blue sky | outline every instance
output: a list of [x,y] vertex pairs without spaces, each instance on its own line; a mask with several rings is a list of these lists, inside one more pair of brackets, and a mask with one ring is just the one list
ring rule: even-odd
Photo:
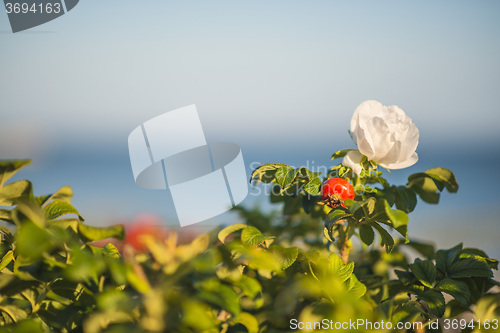
[[140,1],[81,1],[75,9],[63,17],[24,33],[10,34],[6,14],[0,13],[1,72],[0,81],[1,130],[5,134],[25,132],[37,149],[56,149],[62,144],[103,146],[121,144],[136,125],[166,111],[193,103],[197,104],[208,140],[228,140],[252,147],[265,143],[277,149],[292,142],[300,142],[305,146],[316,145],[330,152],[351,143],[346,133],[353,110],[365,99],[376,99],[385,104],[397,104],[411,117],[421,130],[421,146],[493,143],[499,141],[500,112],[496,97],[500,87],[500,20],[500,3],[493,1],[313,1],[163,1],[145,3]]

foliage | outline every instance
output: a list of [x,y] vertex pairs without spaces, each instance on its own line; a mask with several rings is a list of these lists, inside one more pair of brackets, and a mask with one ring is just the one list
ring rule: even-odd
[[[477,249],[463,248],[461,244],[451,249],[435,251],[432,245],[410,241],[408,234],[408,214],[415,209],[418,197],[429,203],[437,203],[441,191],[457,192],[458,184],[450,170],[438,168],[410,176],[406,186],[391,186],[371,162],[366,161],[362,177],[354,177],[350,169],[339,165],[331,171],[352,182],[358,192],[354,200],[346,202],[346,207],[333,210],[320,205],[321,174],[280,164],[263,165],[255,170],[251,180],[270,184],[276,189],[270,197],[271,202],[283,204],[283,214],[239,207],[235,209],[245,223],[235,224],[201,235],[189,244],[178,244],[175,231],[163,242],[154,237],[144,237],[147,253],[138,253],[126,244],[121,253],[111,242],[100,248],[93,242],[111,237],[122,239],[125,231],[122,226],[98,228],[87,225],[77,209],[71,204],[72,190],[66,186],[50,195],[35,196],[30,182],[25,179],[5,184],[27,161],[0,161],[0,217],[8,227],[1,227],[0,266],[0,331],[19,332],[290,332],[293,320],[307,324],[347,322],[358,319],[373,322],[419,321],[423,323],[440,318],[451,318],[461,313],[474,311],[479,318],[489,319],[498,318],[500,298],[489,290],[497,284],[491,271],[498,268],[498,262]],[[348,332],[394,331],[390,329],[368,329],[362,325]],[[418,251],[422,258],[410,261],[406,249]],[[365,248],[357,250],[352,244],[351,237],[358,237]],[[376,234],[383,247],[375,246]],[[340,157],[347,151],[340,151],[333,156]],[[391,230],[396,231],[402,238],[395,237]]]

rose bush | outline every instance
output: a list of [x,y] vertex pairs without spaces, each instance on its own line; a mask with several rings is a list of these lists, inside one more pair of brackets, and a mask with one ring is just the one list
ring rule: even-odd
[[418,145],[419,135],[418,129],[409,117],[398,107],[394,105],[388,106],[383,106],[379,101],[369,100],[362,103],[357,107],[351,120],[351,127],[350,131],[353,141],[358,146],[358,150],[349,151],[344,157],[343,164],[351,168],[356,174],[360,174],[362,169],[361,164],[363,156],[383,167],[389,169],[399,169],[408,167],[414,164],[418,161],[418,154],[415,152]]
[[[103,228],[89,226],[71,202],[73,191],[66,186],[49,195],[35,195],[30,181],[22,180],[6,183],[18,170],[27,165],[30,161],[0,161],[0,218],[8,227],[0,226],[0,332],[138,332],[191,332],[259,333],[332,331],[367,332],[442,332],[446,328],[460,328],[462,332],[498,332],[500,325],[500,294],[493,289],[500,285],[493,277],[493,270],[498,269],[498,261],[490,258],[483,250],[464,247],[461,243],[450,249],[436,251],[432,244],[412,240],[409,231],[409,214],[416,208],[418,199],[435,205],[444,189],[453,194],[458,190],[457,180],[451,170],[436,168],[410,175],[406,185],[392,185],[384,178],[375,161],[388,162],[391,149],[407,148],[392,164],[404,165],[402,156],[413,156],[407,138],[416,132],[403,116],[389,107],[378,116],[382,133],[392,133],[394,145],[384,154],[374,150],[385,138],[376,133],[377,128],[360,120],[366,109],[355,113],[359,134],[366,130],[370,135],[357,137],[361,153],[369,146],[372,155],[360,158],[361,172],[341,164],[334,166],[327,174],[277,163],[262,165],[252,172],[251,181],[266,183],[274,187],[270,197],[271,203],[280,205],[281,211],[265,212],[257,208],[234,207],[241,222],[201,235],[187,244],[180,244],[176,232],[171,230],[163,236],[148,224],[128,231],[133,240],[136,233],[141,234],[139,252],[132,246],[125,246],[121,252],[110,242],[97,247],[95,242],[112,237],[124,240],[127,229],[120,225]],[[321,183],[338,176],[348,188],[347,196],[342,197],[343,190],[332,188],[341,197],[343,205],[321,205]],[[337,151],[331,159],[343,158],[353,150]],[[465,314],[476,320],[445,321]],[[411,324],[408,330],[398,329],[397,323]],[[418,258],[410,260],[406,249],[410,249]],[[358,325],[359,320],[379,326]]]

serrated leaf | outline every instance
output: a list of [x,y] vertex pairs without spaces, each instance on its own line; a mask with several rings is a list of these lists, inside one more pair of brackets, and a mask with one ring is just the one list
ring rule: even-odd
[[224,244],[226,238],[231,234],[237,231],[245,228],[249,226],[246,224],[234,224],[229,226],[228,226],[221,230],[218,234],[218,238],[220,241],[220,242]]
[[278,245],[273,245],[272,247],[272,251],[275,256],[279,262],[282,270],[284,270],[291,266],[296,260],[298,255],[299,251],[297,247],[286,248]]
[[101,228],[88,226],[82,223],[78,224],[78,230],[81,236],[83,236],[86,241],[95,241],[110,238],[124,239],[125,235],[125,228],[121,225],[117,225],[109,227],[105,227]]
[[300,168],[299,167],[298,171],[301,177],[302,178],[306,180],[310,180],[315,178],[319,178],[321,176],[322,172],[315,172],[311,171],[304,167]]
[[414,263],[409,265],[412,272],[415,276],[423,285],[427,287],[432,288],[432,287],[436,281],[437,272],[433,262],[429,260],[421,261],[423,260],[416,259]]
[[387,253],[390,253],[394,247],[394,240],[392,236],[378,223],[376,222],[370,222],[369,224],[376,229],[380,236],[381,244],[385,246],[386,248]]
[[366,293],[367,289],[365,285],[358,280],[356,276],[352,274],[349,279],[348,282],[348,293],[351,297],[355,298],[359,298],[363,296]]
[[446,305],[444,297],[441,293],[433,290],[428,290],[418,296],[420,299],[425,301],[429,307],[430,311],[436,316],[440,318],[444,315]]
[[456,246],[450,249],[446,250],[438,250],[436,253],[436,267],[444,276],[447,273],[451,265],[454,261],[458,259],[459,255],[461,252],[463,247],[462,243],[461,243]]
[[461,259],[453,263],[450,267],[448,271],[448,276],[451,278],[457,278],[480,277],[493,277],[493,273],[487,262],[484,260],[478,260],[474,258],[467,258],[465,259]]
[[14,205],[17,199],[28,198],[32,195],[32,185],[30,181],[24,180],[20,180],[6,185],[0,189],[0,205],[7,206]]
[[359,226],[359,232],[362,242],[368,246],[372,244],[374,240],[374,234],[375,236],[373,229],[370,225],[363,223],[362,222]]
[[434,178],[437,178],[441,180],[444,184],[449,193],[455,193],[457,192],[459,187],[458,183],[454,174],[451,170],[445,168],[439,167],[437,168],[433,168],[426,171],[425,172],[425,173],[430,175]]
[[246,226],[248,227],[244,228],[241,234],[241,239],[244,244],[248,246],[256,246],[262,244],[265,240],[275,238],[273,237],[269,237],[265,236],[256,228],[252,226]]
[[493,269],[498,270],[499,262],[498,260],[489,258],[489,256],[483,251],[478,249],[470,248],[467,248],[463,249],[458,258],[478,257],[483,259],[487,262],[491,269]]
[[276,170],[275,178],[275,182],[283,189],[287,188],[292,182],[295,178],[297,171],[292,168],[293,167],[287,166],[282,166]]
[[394,228],[396,229],[404,225],[407,225],[409,220],[408,215],[404,212],[400,210],[394,209],[391,208],[386,200],[384,200],[384,205],[387,216],[390,220],[392,223]]
[[250,178],[250,182],[251,184],[253,180],[255,185],[260,181],[260,182],[269,183],[275,180],[276,171],[280,168],[285,167],[290,167],[285,164],[281,163],[268,163],[270,164],[265,164],[258,167],[253,171],[251,176]]
[[349,151],[356,150],[354,149],[344,149],[339,151],[338,151],[333,154],[331,158],[331,160],[344,157]]
[[79,213],[75,207],[68,203],[64,201],[55,200],[46,205],[43,209],[45,216],[47,220],[53,220],[65,215],[69,214],[73,214],[77,215],[80,221],[84,221],[83,217]]
[[2,187],[5,182],[9,179],[23,167],[31,163],[31,160],[19,160],[17,161],[0,161],[0,187]]
[[328,267],[331,272],[343,282],[347,281],[353,274],[354,268],[354,264],[353,262],[347,263],[349,264],[344,264],[342,260],[339,256],[332,252],[329,256]]
[[432,204],[436,204],[439,202],[440,194],[434,180],[431,178],[425,177],[422,177],[412,180],[408,186],[412,189],[419,195],[421,199],[428,203]]
[[401,210],[407,213],[411,212],[415,209],[417,202],[417,197],[415,191],[405,186],[394,187],[395,193],[395,202],[397,209]]
[[56,200],[65,202],[71,205],[71,201],[73,196],[73,191],[71,187],[69,186],[64,186],[55,192],[55,193],[47,195],[36,197],[37,203],[41,206],[49,202],[49,201],[53,201]]
[[437,283],[434,289],[441,292],[444,292],[452,296],[459,302],[465,305],[469,305],[471,296],[470,290],[465,282],[448,278],[445,278]]
[[369,197],[368,199],[361,201],[357,201],[351,200],[352,202],[347,201],[346,205],[348,206],[348,210],[350,213],[354,213],[360,209],[364,207],[364,208],[368,214],[369,215],[373,213],[375,209],[375,207],[377,200],[373,197]]
[[445,187],[444,183],[441,181],[439,177],[436,177],[426,172],[421,172],[410,175],[408,178],[408,187],[411,187],[416,184],[420,182],[424,179],[428,179],[432,181],[436,190],[437,191],[442,192]]
[[320,189],[322,184],[321,180],[318,178],[314,178],[311,180],[306,184],[303,186],[304,191],[312,195],[317,195],[320,193]]

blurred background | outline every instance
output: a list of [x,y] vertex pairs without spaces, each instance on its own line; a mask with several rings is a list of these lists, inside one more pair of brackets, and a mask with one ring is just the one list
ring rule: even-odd
[[[182,106],[196,104],[208,141],[230,141],[241,146],[249,175],[257,163],[279,162],[315,168],[333,165],[329,158],[336,150],[355,147],[347,132],[354,109],[364,100],[375,99],[386,105],[397,104],[409,115],[420,130],[419,162],[408,169],[395,170],[387,177],[390,182],[404,184],[409,174],[438,166],[450,168],[456,173],[460,186],[458,194],[443,194],[439,206],[418,203],[416,211],[410,215],[410,236],[433,240],[441,247],[451,247],[459,242],[483,248],[492,256],[500,258],[499,178],[496,174],[500,161],[500,110],[498,99],[500,88],[500,1],[486,1],[315,1],[156,1],[81,1],[71,12],[51,22],[24,32],[12,34],[6,13],[0,11],[0,159],[31,158],[34,162],[16,177],[33,180],[36,194],[48,193],[68,184],[75,190],[74,204],[91,225],[107,225],[133,220],[145,213],[160,217],[168,226],[179,226],[169,191],[142,190],[135,185],[128,156],[127,137],[134,128],[150,118]],[[235,214],[229,212],[191,228],[201,228],[237,221]],[[249,207],[260,204],[267,210],[266,198],[252,188],[243,204]]]

